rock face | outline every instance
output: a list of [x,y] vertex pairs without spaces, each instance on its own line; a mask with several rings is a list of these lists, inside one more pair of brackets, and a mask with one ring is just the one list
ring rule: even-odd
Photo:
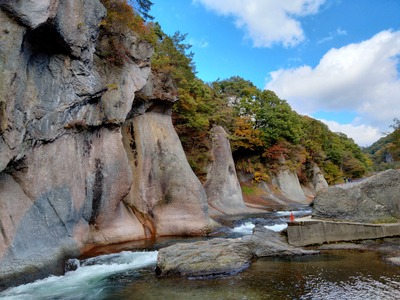
[[318,166],[319,165],[313,164],[311,167],[310,171],[311,173],[311,177],[309,182],[302,185],[302,188],[304,193],[309,199],[313,199],[319,191],[326,189],[328,186],[328,184],[324,177],[322,172]]
[[272,175],[270,181],[268,182],[263,181],[255,182],[253,174],[246,173],[242,171],[238,173],[238,177],[242,185],[250,188],[251,193],[243,195],[246,205],[253,207],[274,207],[296,206],[299,204],[309,204],[319,191],[326,189],[328,185],[318,165],[314,164],[306,164],[306,173],[309,175],[305,182],[300,183],[297,173],[288,169],[285,165],[285,161],[283,159],[281,168],[277,170],[276,174]]
[[400,170],[389,170],[371,177],[359,183],[335,186],[320,192],[314,200],[313,207],[313,218],[319,218],[358,222],[375,223],[400,220]]
[[312,169],[313,173],[312,178],[312,186],[314,191],[317,192],[318,192],[327,188],[328,186],[328,184],[325,178],[324,177],[322,172],[318,166],[319,165],[314,164]]
[[179,139],[173,127],[169,109],[163,111],[164,106],[155,106],[144,113],[135,117],[126,124],[125,144],[130,155],[130,163],[134,177],[131,192],[125,200],[135,211],[142,223],[145,224],[146,236],[173,235],[200,235],[210,231],[206,193],[200,182],[191,169],[184,152]]
[[174,275],[192,277],[203,277],[234,274],[248,267],[253,257],[251,250],[241,239],[224,239],[218,238],[207,241],[203,241],[192,243],[182,243],[173,245],[159,250],[157,262],[156,273],[163,276]]
[[201,234],[209,230],[206,194],[200,183],[191,171],[171,123],[170,106],[176,99],[176,88],[168,75],[151,73],[150,58],[153,52],[152,47],[132,33],[125,33],[121,46],[128,53],[123,65],[110,64],[102,55],[109,50],[109,35],[100,25],[107,12],[99,0],[61,0],[15,1],[0,0],[0,230],[0,288],[63,272],[65,261],[94,246],[115,243],[159,235],[186,234]]
[[298,177],[296,173],[286,169],[282,169],[276,176],[274,180],[275,185],[278,186],[283,196],[290,200],[298,203],[307,204],[310,200],[305,196],[304,192],[301,187]]
[[215,239],[191,243],[181,243],[160,249],[158,255],[156,273],[162,276],[168,276],[175,275],[191,277],[196,277],[219,276],[234,274],[243,270],[249,266],[252,260],[258,257],[277,256],[312,255],[317,254],[320,252],[300,249],[289,245],[283,236],[258,224],[253,230],[253,234],[242,238],[234,239]]
[[312,255],[317,254],[320,252],[311,250],[306,250],[289,245],[287,241],[287,237],[281,234],[265,228],[265,227],[260,225],[256,225],[251,236],[246,236],[242,239],[249,245],[253,252],[256,257],[284,256],[291,256]]
[[243,213],[249,210],[246,206],[243,200],[241,188],[237,176],[230,146],[230,144],[225,131],[221,126],[216,126],[211,130],[212,146],[212,161],[205,185],[209,205],[216,210],[225,214],[238,214]]

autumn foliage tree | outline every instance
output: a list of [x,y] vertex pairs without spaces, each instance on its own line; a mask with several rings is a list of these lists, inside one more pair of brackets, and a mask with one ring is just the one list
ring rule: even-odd
[[121,0],[100,0],[107,10],[107,15],[101,24],[101,39],[103,43],[97,53],[107,59],[107,61],[116,65],[122,65],[127,61],[129,61],[129,50],[124,42],[126,39],[127,35],[134,35],[141,40],[146,41],[155,46],[156,42],[156,34],[152,23],[146,23],[140,14],[130,4],[133,1]]

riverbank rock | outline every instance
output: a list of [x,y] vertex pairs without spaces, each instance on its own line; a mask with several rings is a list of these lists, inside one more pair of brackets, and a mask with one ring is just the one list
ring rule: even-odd
[[282,256],[295,256],[310,255],[314,255],[320,253],[317,251],[309,250],[305,250],[300,248],[289,245],[287,241],[287,237],[281,234],[268,229],[260,225],[256,225],[251,236],[247,236],[243,237],[244,242],[252,249],[253,254],[257,257]]
[[133,142],[128,147],[130,163],[134,178],[131,191],[124,201],[134,208],[136,213],[145,227],[147,237],[171,235],[203,235],[211,230],[210,220],[208,216],[207,198],[203,186],[192,170],[187,160],[178,136],[173,127],[170,114],[155,110],[150,110],[145,113],[135,117],[131,120],[129,126],[131,134],[125,137]]
[[[208,206],[204,189],[191,170],[171,122],[170,110],[173,102],[177,100],[177,92],[170,75],[153,73],[149,64],[153,51],[151,44],[132,32],[125,31],[113,36],[102,23],[107,11],[99,0],[41,0],[37,1],[0,1],[0,232],[0,289],[64,272],[64,262],[96,246],[135,240],[157,235],[174,235],[203,234],[209,230]],[[114,36],[119,41],[124,60],[116,64],[108,55],[115,52]]]
[[246,207],[245,202],[244,204],[241,188],[237,176],[231,150],[230,144],[225,131],[221,126],[216,126],[211,130],[212,148],[212,162],[207,176],[207,180],[204,186],[206,191],[209,205],[214,209],[225,214],[239,214],[252,211],[251,209]]
[[254,180],[254,175],[242,171],[238,172],[238,177],[241,184],[245,191],[243,197],[246,205],[255,208],[268,208],[275,207],[275,209],[281,209],[287,207],[299,205],[310,204],[314,198],[318,191],[322,190],[328,187],[328,185],[319,167],[315,164],[307,165],[307,171],[310,175],[305,182],[300,183],[297,173],[288,169],[283,167],[275,174],[271,175],[271,180],[267,182]]
[[303,204],[307,204],[311,201],[306,196],[300,184],[298,177],[296,173],[287,169],[281,169],[276,176],[272,179],[274,184],[278,187],[282,195],[286,198],[294,202]]
[[179,243],[159,250],[157,262],[156,273],[163,276],[171,275],[175,275],[193,277],[202,277],[224,275],[234,274],[248,267],[253,257],[253,254],[249,247],[240,239],[227,239],[217,238],[211,240],[192,243]]
[[179,243],[159,250],[157,262],[156,273],[161,276],[166,276],[175,275],[193,277],[222,276],[234,274],[243,270],[249,266],[252,260],[258,257],[277,256],[314,255],[320,253],[317,251],[305,250],[291,246],[287,243],[286,238],[279,233],[270,230],[260,225],[256,225],[252,235],[245,236],[241,238],[233,239],[222,239],[218,238],[210,240],[192,243]]
[[317,218],[338,220],[369,223],[383,223],[400,221],[400,170],[388,170],[357,183],[334,186],[320,192],[314,199],[312,217]]

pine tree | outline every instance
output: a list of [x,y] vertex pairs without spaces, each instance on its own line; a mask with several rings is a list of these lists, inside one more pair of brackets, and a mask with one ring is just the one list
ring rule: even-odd
[[153,2],[149,0],[129,0],[129,2],[142,17],[146,20],[152,20],[155,18],[149,14],[150,9],[151,11],[151,7],[153,4]]

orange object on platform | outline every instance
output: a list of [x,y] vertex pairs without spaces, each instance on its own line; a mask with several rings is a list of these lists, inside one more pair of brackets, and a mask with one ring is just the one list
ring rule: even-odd
[[294,222],[294,217],[293,212],[290,212],[290,222]]

